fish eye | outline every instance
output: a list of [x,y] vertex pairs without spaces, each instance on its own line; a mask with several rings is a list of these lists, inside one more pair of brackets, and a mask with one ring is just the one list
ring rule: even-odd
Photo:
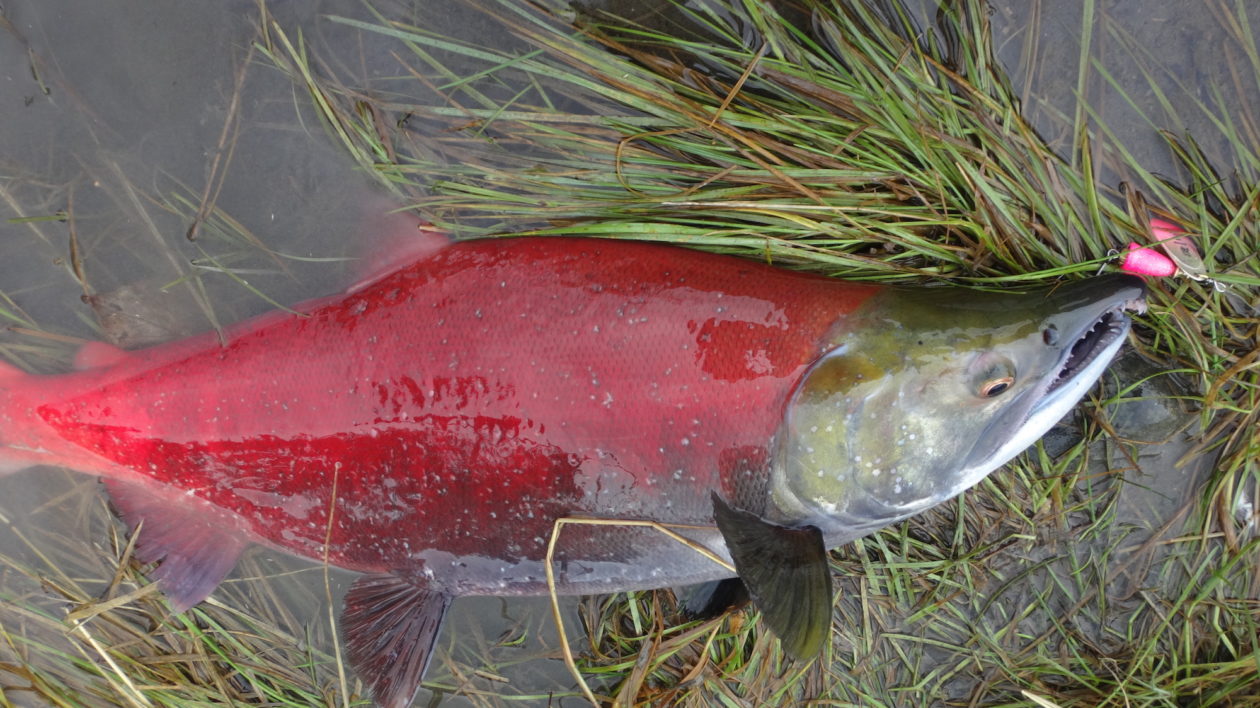
[[979,392],[982,397],[991,398],[998,396],[1010,389],[1014,382],[1014,378],[1010,376],[1004,376],[986,381],[980,388]]
[[998,352],[990,351],[982,354],[975,359],[969,368],[969,387],[975,396],[982,399],[990,399],[998,397],[1012,389],[1016,382],[1017,370],[1010,358]]

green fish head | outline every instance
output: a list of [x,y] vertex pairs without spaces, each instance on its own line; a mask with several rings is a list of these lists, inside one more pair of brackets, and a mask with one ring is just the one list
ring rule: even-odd
[[1144,284],[1136,277],[1121,275],[1095,278],[1030,293],[984,292],[953,288],[887,289],[837,324],[831,348],[810,367],[790,399],[778,442],[772,481],[771,515],[786,523],[817,525],[833,547],[955,497],[1033,443],[1083,397],[1119,349],[1131,323],[1123,311],[1143,309]]

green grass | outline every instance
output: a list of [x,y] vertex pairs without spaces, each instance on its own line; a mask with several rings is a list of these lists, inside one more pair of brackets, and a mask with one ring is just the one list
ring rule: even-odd
[[[484,15],[520,38],[511,49],[476,44],[386,18],[326,20],[391,48],[398,73],[372,86],[282,24],[263,21],[255,59],[290,76],[351,162],[434,223],[461,237],[544,234],[646,239],[736,254],[852,279],[997,287],[1084,277],[1115,263],[1111,251],[1150,240],[1144,223],[1154,214],[1183,223],[1196,237],[1215,283],[1159,279],[1130,344],[1143,358],[1085,404],[1062,443],[1040,445],[960,499],[835,552],[837,591],[833,641],[819,661],[793,664],[750,614],[684,625],[667,591],[592,599],[582,607],[589,641],[578,645],[580,665],[597,691],[628,704],[894,706],[953,706],[1260,706],[1260,535],[1236,504],[1260,498],[1257,331],[1260,319],[1260,228],[1253,208],[1260,191],[1260,115],[1230,109],[1229,92],[1257,90],[1260,54],[1245,11],[1221,2],[1205,3],[1230,37],[1218,57],[1221,82],[1169,99],[1178,77],[1161,69],[1161,55],[1090,2],[1084,5],[1073,109],[1015,87],[997,60],[988,15],[974,3],[958,3],[927,26],[894,1],[877,13],[853,3],[783,2],[697,0],[672,9],[662,30],[593,15],[561,22],[567,3],[484,0]],[[0,639],[8,647],[0,677],[55,704],[187,705],[218,700],[267,700],[279,705],[330,704],[345,700],[336,660],[293,639],[321,623],[288,616],[279,596],[254,597],[196,610],[188,620],[166,619],[154,595],[92,617],[94,645],[37,600],[49,591],[92,607],[77,578],[109,578],[124,541],[89,550],[66,538],[31,540],[31,549],[76,548],[39,565],[4,559],[28,583],[24,595],[6,597]],[[205,274],[251,280],[232,255],[259,248],[243,224],[186,190],[154,201],[164,209],[205,216],[206,257],[178,283],[193,288]],[[1136,107],[1178,163],[1173,175],[1147,167],[1089,98],[1100,90]],[[1126,54],[1154,91],[1155,112],[1094,56],[1098,45]],[[433,684],[486,704],[546,700],[506,686],[499,697],[445,674]],[[1137,401],[1162,401],[1173,423],[1162,428],[1128,416]],[[1143,476],[1135,467],[1154,453],[1182,461]],[[101,666],[103,646],[133,685]],[[1035,31],[1022,38],[1024,56],[1037,57]],[[21,312],[0,302],[0,315],[24,323]],[[129,570],[117,592],[138,586]],[[81,538],[109,538],[98,525]]]

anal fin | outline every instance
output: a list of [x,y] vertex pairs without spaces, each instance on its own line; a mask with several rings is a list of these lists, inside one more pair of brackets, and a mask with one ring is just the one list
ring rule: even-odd
[[222,581],[234,566],[247,542],[236,516],[197,498],[180,494],[178,499],[167,497],[139,485],[107,480],[105,484],[116,508],[131,530],[142,527],[136,542],[135,556],[142,563],[158,563],[157,568],[148,575],[162,587],[174,612],[181,612],[203,601]]
[[404,708],[410,705],[430,661],[451,597],[445,594],[423,589],[400,577],[388,574],[368,574],[357,579],[345,597],[341,621],[349,662],[357,675],[369,684],[376,702],[384,708]]
[[723,536],[737,571],[766,624],[779,638],[786,653],[797,659],[807,659],[819,653],[830,635],[832,607],[832,581],[822,532],[814,526],[786,527],[772,523],[746,511],[733,509],[714,492],[713,497],[715,521]]

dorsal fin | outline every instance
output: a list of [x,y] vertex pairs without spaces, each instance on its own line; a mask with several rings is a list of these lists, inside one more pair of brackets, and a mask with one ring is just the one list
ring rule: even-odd
[[127,357],[128,353],[124,350],[111,344],[99,341],[92,341],[81,346],[75,355],[73,365],[76,370],[83,370],[108,366],[115,364]]
[[408,580],[389,574],[368,574],[357,579],[345,597],[341,622],[349,661],[356,674],[370,685],[375,701],[384,708],[404,708],[410,705],[430,661],[451,597],[447,595],[423,589]]
[[0,362],[0,383],[19,380],[30,375],[15,366],[5,362]]
[[[409,213],[393,211],[393,212],[378,213],[369,219],[371,245],[367,253],[359,262],[355,272],[355,281],[346,291],[352,293],[358,291],[406,265],[426,258],[442,250],[452,242],[449,236],[426,222]],[[386,207],[386,203],[376,205],[383,211]]]

